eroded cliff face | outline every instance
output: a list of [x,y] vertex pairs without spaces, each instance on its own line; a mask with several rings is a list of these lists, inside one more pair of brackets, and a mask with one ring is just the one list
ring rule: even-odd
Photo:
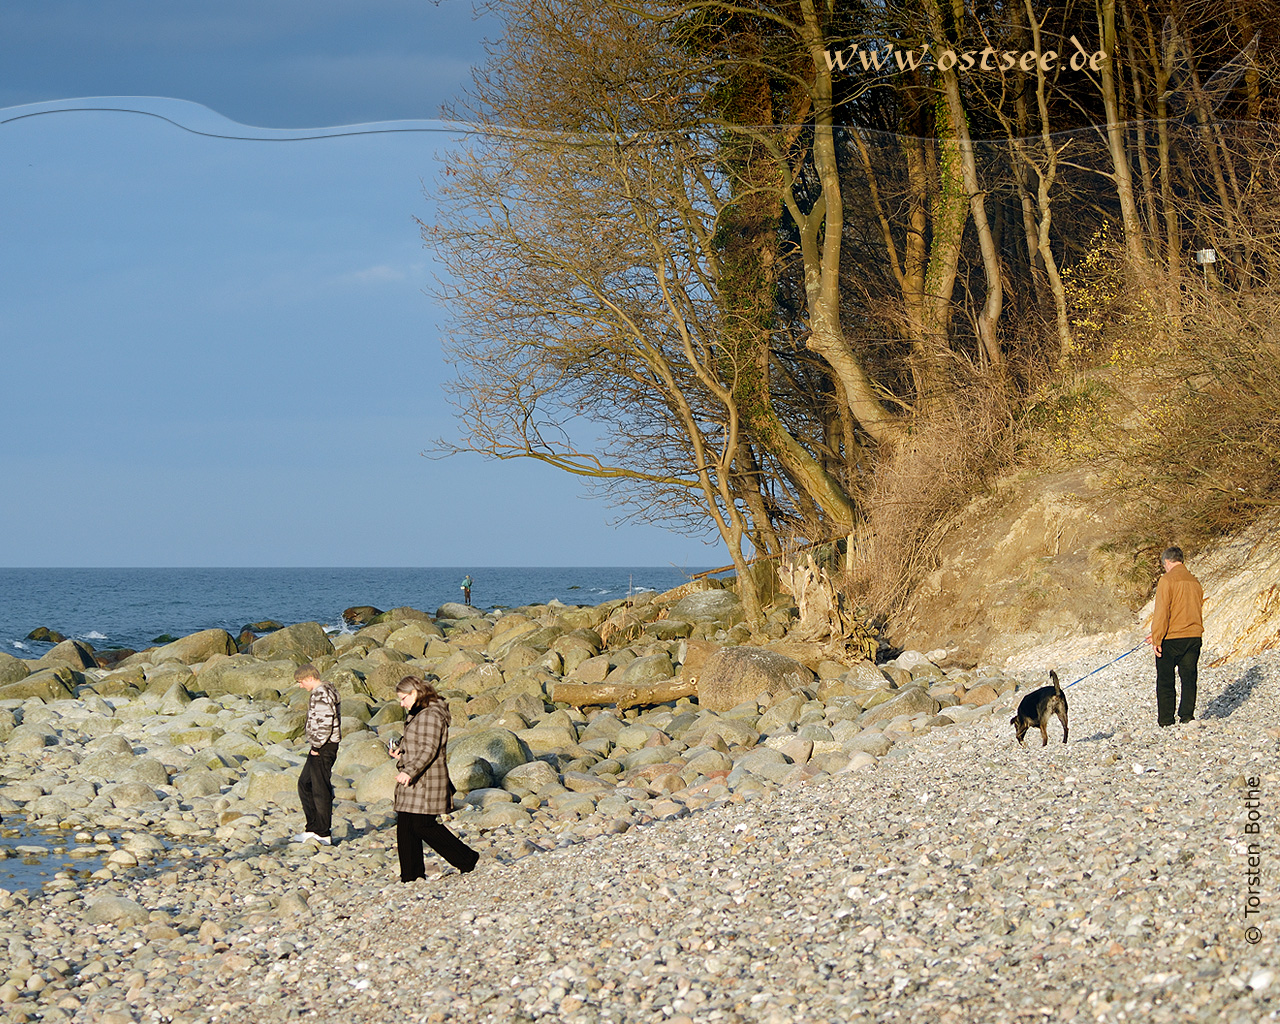
[[[1205,591],[1205,621],[1206,645],[1217,665],[1280,646],[1280,514],[1270,513],[1239,534],[1215,543],[1197,557],[1189,557],[1188,566],[1201,581]],[[1144,626],[1150,619],[1153,605],[1149,601],[1143,610]]]
[[938,546],[938,568],[923,580],[904,612],[889,625],[893,642],[922,650],[946,648],[955,662],[997,664],[1019,651],[1076,637],[1113,633],[1133,625],[1135,599],[1141,595],[1117,585],[1119,557],[1110,553],[1112,509],[1086,470],[1051,474],[1024,473],[1002,479],[991,494],[977,499],[961,512]]
[[[959,513],[938,546],[938,568],[923,580],[903,613],[888,625],[894,643],[920,650],[947,649],[954,663],[995,665],[1009,670],[1036,669],[1056,662],[1124,653],[1148,635],[1157,565],[1135,571],[1130,553],[1118,548],[1112,527],[1115,507],[1088,470],[1079,469],[1054,473],[1020,473],[1001,480],[990,494],[977,499]],[[1249,529],[1188,556],[1188,565],[1205,587],[1206,658],[1222,663],[1280,646],[1280,512],[1263,517]]]

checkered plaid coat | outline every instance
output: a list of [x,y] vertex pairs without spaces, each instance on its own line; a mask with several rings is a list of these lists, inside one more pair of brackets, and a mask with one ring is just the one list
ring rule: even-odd
[[410,777],[409,785],[396,785],[394,807],[397,811],[419,814],[443,814],[451,812],[453,788],[449,780],[445,755],[450,717],[447,703],[437,699],[410,716],[407,722],[398,760],[399,769]]

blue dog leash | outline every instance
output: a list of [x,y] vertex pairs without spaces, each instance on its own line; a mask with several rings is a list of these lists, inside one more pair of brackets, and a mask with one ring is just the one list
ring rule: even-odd
[[1082,677],[1067,685],[1064,689],[1069,688],[1086,679],[1090,676],[1114,664],[1135,652],[1147,644],[1145,640],[1135,647],[1107,663],[1093,670]]

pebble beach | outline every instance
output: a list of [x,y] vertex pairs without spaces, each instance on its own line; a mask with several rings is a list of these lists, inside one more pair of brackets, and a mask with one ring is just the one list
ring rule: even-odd
[[[0,814],[63,831],[69,845],[102,857],[93,873],[64,872],[37,891],[0,892],[0,1009],[6,1020],[87,1022],[460,1021],[670,1022],[989,1021],[1266,1021],[1280,1010],[1272,873],[1280,738],[1280,658],[1269,653],[1201,671],[1198,722],[1163,730],[1155,726],[1152,659],[1146,650],[1085,676],[1138,641],[1136,635],[1085,659],[1035,670],[927,668],[886,687],[932,693],[937,708],[869,721],[883,701],[806,691],[715,715],[686,700],[650,709],[551,709],[527,728],[572,731],[573,742],[461,794],[449,825],[482,853],[478,869],[463,877],[440,862],[425,882],[399,883],[390,802],[375,795],[380,765],[339,762],[334,846],[289,842],[303,822],[292,791],[302,753],[296,741],[273,732],[299,705],[248,695],[182,698],[169,682],[135,695],[94,695],[95,672],[75,699],[6,703],[15,722],[0,762]],[[1008,720],[1021,695],[1044,682],[1051,667],[1069,684],[1071,739],[1064,746],[1056,720],[1045,748],[1034,729],[1019,747]],[[370,749],[398,724],[375,707],[343,744]],[[470,721],[458,705],[456,736],[512,713],[498,705]],[[220,726],[209,746],[172,728],[209,729],[201,715]],[[251,736],[256,748],[231,755],[225,736]],[[103,766],[125,763],[135,778],[113,782]],[[985,704],[947,698],[991,687]]]

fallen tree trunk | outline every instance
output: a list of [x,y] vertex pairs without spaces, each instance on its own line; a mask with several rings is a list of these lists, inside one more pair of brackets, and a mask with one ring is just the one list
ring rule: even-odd
[[566,703],[578,707],[616,705],[619,711],[632,707],[659,704],[697,695],[697,680],[685,680],[677,678],[651,685],[643,686],[631,686],[605,683],[587,684],[564,682],[555,683],[552,688],[551,698],[554,703]]

